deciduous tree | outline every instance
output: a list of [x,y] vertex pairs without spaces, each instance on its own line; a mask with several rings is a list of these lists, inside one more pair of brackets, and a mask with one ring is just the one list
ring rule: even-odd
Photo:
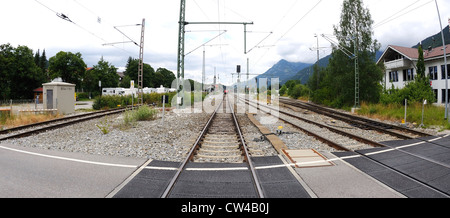
[[[381,94],[382,88],[381,82],[383,78],[383,71],[375,64],[375,55],[381,46],[373,37],[373,31],[372,27],[373,21],[369,10],[363,6],[362,0],[344,0],[343,3],[340,23],[334,26],[334,33],[337,38],[339,45],[345,48],[349,51],[354,52],[356,47],[356,56],[359,62],[360,90],[360,101],[374,102],[378,102]],[[313,98],[320,102],[327,102],[335,107],[350,106],[354,105],[355,93],[355,67],[354,56],[349,56],[342,52],[339,47],[334,46],[332,56],[329,64],[326,70],[321,71],[320,84],[320,90],[316,90],[315,94],[320,93]],[[331,99],[320,99],[326,97]]]
[[81,53],[75,53],[61,51],[61,52],[57,53],[56,56],[50,58],[49,63],[49,69],[50,77],[52,80],[59,77],[65,82],[69,83],[76,84],[77,88],[81,88],[81,81],[84,76],[87,66],[83,60]]
[[99,85],[99,81],[101,81],[102,87],[114,88],[119,86],[119,76],[117,73],[117,68],[106,61],[102,57],[99,61],[98,64],[88,71],[87,70],[83,79],[83,87],[85,91],[92,92],[100,92]]
[[0,45],[0,99],[33,99],[33,90],[41,86],[45,79],[45,78],[40,69],[36,64],[34,60],[34,55],[32,50],[26,46],[18,46],[16,49],[9,44]]

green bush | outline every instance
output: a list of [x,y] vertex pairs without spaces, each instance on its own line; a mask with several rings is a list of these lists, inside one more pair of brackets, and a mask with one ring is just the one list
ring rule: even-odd
[[123,126],[124,128],[128,128],[133,127],[136,123],[136,121],[134,117],[134,111],[128,111],[123,114]]
[[125,96],[99,96],[95,98],[93,106],[93,109],[97,110],[106,109],[114,109],[120,106],[121,107],[128,106],[126,105],[131,105],[131,97]]
[[286,85],[285,86],[284,84],[280,90],[280,95],[283,96],[286,94],[288,89]]
[[381,95],[380,102],[386,105],[389,104],[403,104],[404,100],[407,99],[409,103],[420,103],[424,101],[422,100],[426,100],[429,102],[435,102],[436,97],[428,82],[418,81],[409,82],[404,89],[397,89],[393,87],[389,90],[387,90]]
[[79,100],[84,99],[89,99],[89,93],[82,92],[78,92],[80,93],[77,93],[77,97]]
[[147,106],[141,106],[139,109],[134,112],[133,116],[135,120],[140,121],[146,121],[153,120],[155,119],[158,112],[157,110],[152,109]]
[[148,121],[156,119],[157,113],[158,115],[158,110],[151,109],[150,107],[146,106],[141,106],[138,110],[128,111],[123,114],[123,122],[121,126],[122,129],[125,129],[133,127],[136,125],[137,121]]
[[[97,110],[106,109],[112,109],[116,108],[120,105],[121,107],[125,107],[129,105],[132,105],[132,97],[130,96],[99,96],[97,97],[96,97],[93,105],[93,109]],[[166,106],[171,107],[171,103],[172,99],[176,94],[177,93],[169,93],[163,94],[153,93],[151,94],[144,94],[143,96],[144,104],[149,104],[147,105],[154,104],[154,103],[158,106],[162,106],[162,96],[165,95],[169,97],[169,104],[166,104]],[[134,100],[134,104],[137,104],[139,98],[135,98]]]

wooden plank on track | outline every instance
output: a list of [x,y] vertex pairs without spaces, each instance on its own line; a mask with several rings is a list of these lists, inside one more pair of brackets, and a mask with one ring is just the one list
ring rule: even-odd
[[334,166],[332,165],[334,164],[329,161],[322,155],[313,149],[306,149],[302,150],[283,150],[284,155],[287,156],[290,161],[295,164],[297,168],[302,168],[319,167]]
[[247,113],[247,115],[251,121],[260,131],[272,145],[277,151],[280,154],[282,154],[282,150],[287,150],[288,148],[281,139],[270,131],[270,130],[259,122],[254,116],[254,114]]

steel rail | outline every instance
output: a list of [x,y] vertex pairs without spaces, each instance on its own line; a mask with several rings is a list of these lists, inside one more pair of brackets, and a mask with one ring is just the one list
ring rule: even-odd
[[[399,174],[410,179],[419,183],[424,186],[429,188],[447,197],[450,197],[450,195],[444,191],[441,190],[419,179],[405,173],[395,168],[381,162],[365,154],[361,151],[356,151],[348,149],[343,146],[339,145],[336,143],[310,132],[306,130],[304,132],[310,133],[318,139],[326,143],[330,142],[329,143],[337,145],[344,149],[338,149],[345,151],[356,154],[357,155],[382,166]],[[383,145],[383,147],[401,152],[432,163],[448,168],[450,167],[448,164],[439,161],[435,161],[426,157],[419,155],[414,154],[391,146]],[[297,128],[304,130],[304,129],[299,126],[281,118],[278,118],[281,120],[292,125]],[[255,107],[254,105],[250,105],[250,102],[245,98],[246,103],[251,106]],[[259,110],[270,115],[270,113],[264,111],[259,108]],[[266,107],[266,106],[258,104],[256,105]]]
[[[220,108],[224,106],[224,99],[218,106],[204,127],[194,145],[189,152],[186,158],[182,163],[180,167],[178,168],[176,173],[168,185],[161,197],[162,198],[167,198],[173,189],[181,174],[186,167],[189,161],[193,160],[196,151],[199,149],[200,143],[206,134]],[[232,106],[229,101],[227,101],[232,113],[233,117],[233,121],[236,127],[239,137],[241,144],[241,149],[244,155],[245,160],[249,166],[258,196],[261,198],[264,198],[264,195],[258,179],[256,175],[256,170],[251,160],[249,155],[247,146],[245,143],[245,141],[237,119]],[[228,100],[228,95],[226,95],[226,96]]]
[[[374,123],[377,125],[383,126],[385,127],[394,129],[399,130],[403,132],[407,132],[413,134],[425,137],[432,136],[432,135],[418,131],[407,128],[389,124],[380,122],[373,120],[357,116],[350,115],[323,107],[309,103],[305,103],[296,101],[290,101],[297,104],[298,106],[303,105],[307,105],[310,107],[320,108],[314,111],[320,113],[325,113],[322,111],[327,111],[327,112],[335,114],[339,116],[348,117],[352,119],[357,120],[368,123]],[[286,99],[280,99],[280,103],[281,101],[288,102],[286,101],[290,102]],[[371,124],[367,125],[368,126]]]
[[[256,187],[256,189],[260,198],[264,198],[264,194],[260,184],[259,181],[259,180],[256,174],[256,170],[251,160],[250,156],[248,152],[248,148],[243,137],[242,130],[241,132],[240,126],[233,108],[229,101],[227,101],[232,112],[234,122],[236,126],[237,131],[238,131],[242,146],[242,148],[244,152],[246,161],[248,164],[249,165],[252,176],[253,179]],[[226,95],[227,97],[228,99],[228,95]]]
[[[369,141],[367,142],[372,142],[375,147],[382,147],[395,150],[404,153],[421,159],[450,169],[450,165],[447,163],[440,161],[433,160],[425,156],[420,155],[409,152],[402,149],[399,149],[395,147],[371,141],[372,140],[365,139],[361,137],[350,134],[350,135]],[[300,129],[304,129],[299,126],[281,118],[279,118],[279,119],[292,125]],[[320,136],[316,137],[321,141],[323,140],[330,142],[333,144],[337,144],[335,143],[330,141]],[[345,148],[341,150],[351,151],[353,150],[347,149],[343,146],[337,145],[343,148]],[[324,125],[322,126],[331,130],[335,128],[328,127]],[[364,153],[356,151],[352,151],[362,155]],[[289,115],[292,117],[297,118],[301,118],[294,115]],[[288,113],[283,112],[279,111],[285,114],[289,116]],[[259,105],[267,108],[269,108],[263,105]],[[428,142],[429,141],[423,140],[424,142]],[[312,135],[316,135],[313,132]],[[312,123],[316,125],[316,124],[315,122]],[[320,124],[317,123],[317,125],[322,125]],[[308,132],[310,131],[304,130]]]
[[364,121],[353,119],[353,118],[349,116],[345,116],[333,113],[334,112],[324,110],[320,110],[318,107],[310,106],[303,105],[302,103],[292,102],[291,102],[284,100],[285,101],[280,101],[281,103],[296,107],[300,107],[301,108],[310,110],[319,114],[320,114],[340,120],[349,124],[355,124],[359,126],[363,126],[376,131],[387,134],[397,137],[401,139],[414,139],[414,137],[407,136],[396,132],[390,131],[381,127],[377,127],[383,125],[376,123],[373,125]]
[[124,108],[116,108],[118,109],[113,109],[100,111],[87,113],[83,114],[66,117],[49,120],[31,124],[25,125],[20,126],[2,130],[0,131],[0,135],[2,135],[21,130],[38,126],[47,125],[53,123],[65,121],[73,119],[76,119],[88,116],[96,115],[97,114],[111,112],[115,111],[124,110]]
[[[331,147],[341,151],[351,151],[351,150],[333,141],[327,139],[321,136],[302,127],[292,122],[287,120],[280,117],[277,118],[284,122],[289,124],[305,133],[310,136],[311,136],[328,145]],[[254,107],[258,109],[257,106],[250,105],[250,103],[249,101],[245,99],[246,103],[250,106]],[[265,113],[269,115],[273,115],[269,112],[266,112],[259,108],[260,111]]]
[[[386,146],[380,143],[364,138],[361,137],[347,132],[339,130],[335,128],[312,121],[295,115],[283,111],[279,111],[279,113],[301,120],[301,121],[309,123],[320,127],[325,128],[331,131],[347,137],[352,138],[360,142],[368,144],[374,147],[386,147]],[[259,104],[259,105],[270,109],[269,107],[262,105]]]
[[[20,138],[36,134],[50,130],[60,128],[71,125],[89,120],[98,118],[106,116],[124,112],[126,109],[117,109],[119,110],[106,111],[108,112],[102,111],[104,113],[95,113],[95,115],[87,117],[86,116],[82,116],[82,118],[78,117],[76,117],[80,119],[75,119],[72,117],[70,121],[65,122],[52,125],[20,133],[15,134],[8,136],[0,138],[0,141],[8,140],[9,139]],[[38,126],[36,125],[32,125],[32,127]],[[52,122],[46,122],[46,124],[47,124]],[[62,119],[65,120],[67,119]],[[62,120],[57,120],[60,121]]]
[[215,110],[201,132],[194,145],[189,152],[186,158],[182,163],[182,165],[178,168],[176,173],[174,177],[172,179],[162,195],[161,198],[167,198],[180,176],[180,175],[185,168],[188,163],[188,162],[192,160],[195,154],[195,151],[197,151],[200,145],[200,142],[204,136],[205,136],[215,117],[218,111],[224,102],[222,101]]

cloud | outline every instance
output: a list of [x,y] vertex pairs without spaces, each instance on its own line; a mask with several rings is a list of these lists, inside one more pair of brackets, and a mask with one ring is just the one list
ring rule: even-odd
[[[139,58],[139,49],[134,45],[101,46],[107,42],[119,42],[127,39],[112,27],[140,23],[144,17],[146,21],[144,60],[155,68],[164,67],[176,73],[177,64],[179,1],[111,0],[98,0],[94,1],[82,0],[37,0],[51,9],[45,7],[32,0],[3,0],[0,16],[0,26],[2,30],[0,44],[10,43],[14,46],[25,45],[36,51],[46,49],[48,59],[60,51],[81,52],[87,65],[95,65],[102,56],[117,67],[124,67],[129,56]],[[281,5],[279,1],[269,0],[221,1],[197,0],[195,2],[187,1],[186,21],[215,21],[254,22],[254,25],[248,25],[247,44],[249,50],[267,35],[260,32],[274,32],[260,45],[274,45],[274,47],[255,48],[250,54],[243,54],[243,27],[239,25],[220,25],[221,30],[228,30],[227,34],[213,43],[230,44],[221,48],[207,48],[207,67],[208,77],[212,75],[215,67],[223,82],[230,84],[236,65],[240,64],[246,73],[246,59],[250,58],[250,74],[262,74],[281,59],[285,59],[289,61],[313,63],[316,59],[316,53],[308,49],[316,46],[317,41],[313,34],[332,34],[332,26],[339,23],[342,1],[324,1],[306,16],[302,18],[318,1],[285,0]],[[438,32],[439,26],[435,4],[428,4],[416,10],[375,29],[375,37],[385,46],[389,44],[412,46],[422,39]],[[408,0],[364,0],[365,7],[369,7],[375,23],[382,21],[412,2]],[[202,64],[202,50],[187,58],[185,69],[187,77],[201,78]],[[217,34],[217,31],[210,33],[201,32],[187,34],[186,49],[194,48]],[[140,42],[140,27],[126,27],[121,29],[135,41]],[[441,0],[439,4],[444,25],[447,24],[445,15],[450,13],[449,4],[443,4]],[[199,26],[189,25],[188,29],[219,29],[219,25]],[[68,15],[78,26],[57,17],[54,11]],[[320,39],[320,47],[330,46],[327,41]],[[421,0],[415,5],[422,5],[429,0]],[[98,17],[102,19],[101,23],[96,22]]]
[[277,54],[282,58],[290,62],[296,62],[313,63],[317,61],[316,54],[315,52],[310,50],[312,48],[317,47],[317,45],[310,45],[299,41],[297,42],[290,40],[283,40],[277,48]]

